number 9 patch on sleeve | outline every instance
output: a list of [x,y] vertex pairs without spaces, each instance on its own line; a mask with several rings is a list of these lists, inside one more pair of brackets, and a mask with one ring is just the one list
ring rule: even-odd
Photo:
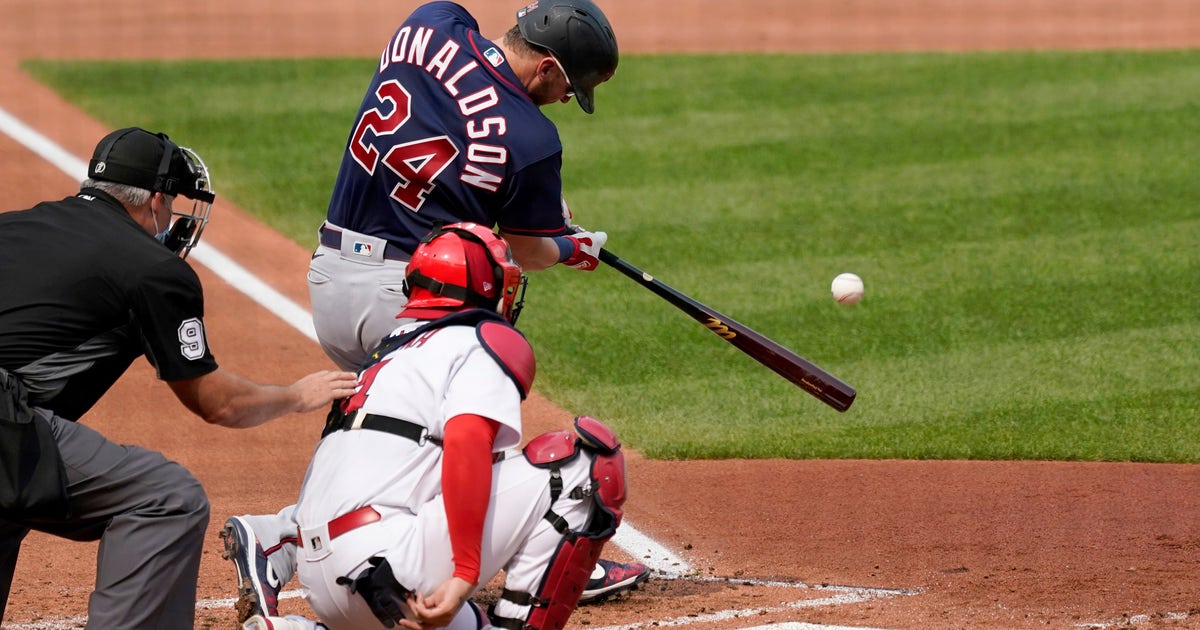
[[178,337],[182,356],[189,360],[197,360],[203,358],[207,353],[203,322],[197,318],[191,318],[182,322],[178,329]]

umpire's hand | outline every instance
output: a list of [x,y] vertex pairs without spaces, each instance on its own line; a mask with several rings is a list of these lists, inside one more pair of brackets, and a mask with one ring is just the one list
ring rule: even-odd
[[215,371],[195,378],[167,382],[176,396],[188,409],[209,423],[231,428],[247,428],[257,426],[280,416],[291,413],[303,413],[327,408],[334,400],[353,395],[358,380],[354,373],[328,370],[312,373],[288,385],[260,385],[219,366]]
[[314,372],[300,379],[288,387],[292,390],[296,406],[291,412],[302,413],[328,408],[332,401],[353,395],[357,386],[357,376],[354,372],[334,371],[327,371]]

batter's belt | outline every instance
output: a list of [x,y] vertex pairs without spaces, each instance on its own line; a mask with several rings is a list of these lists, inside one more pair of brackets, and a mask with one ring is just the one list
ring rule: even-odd
[[323,246],[342,251],[344,243],[350,246],[351,253],[357,256],[368,257],[370,252],[359,251],[362,246],[383,247],[382,259],[404,262],[408,262],[411,258],[409,254],[396,245],[378,237],[366,235],[325,223],[319,230],[319,242]]

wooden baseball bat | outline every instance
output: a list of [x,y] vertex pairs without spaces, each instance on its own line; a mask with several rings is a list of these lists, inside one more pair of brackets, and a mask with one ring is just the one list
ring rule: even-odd
[[746,326],[726,316],[669,286],[608,251],[602,248],[597,258],[655,293],[749,356],[839,412],[847,410],[855,400],[856,389],[795,353]]

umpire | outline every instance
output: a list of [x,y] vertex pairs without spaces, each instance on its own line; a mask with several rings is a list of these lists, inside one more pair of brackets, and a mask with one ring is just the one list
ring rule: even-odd
[[[100,540],[95,589],[88,602],[88,629],[192,628],[199,566],[210,506],[200,483],[183,467],[152,450],[114,443],[78,421],[139,356],[144,355],[184,405],[207,422],[233,428],[252,427],[287,413],[315,411],[353,392],[354,374],[320,370],[289,385],[259,385],[219,367],[208,347],[203,320],[204,304],[200,279],[183,258],[199,239],[214,198],[207,168],[194,151],[177,145],[164,134],[128,127],[107,135],[97,145],[85,180],[76,195],[21,211],[0,213],[0,573],[0,621],[8,598],[21,540],[32,529],[79,541]],[[193,201],[189,211],[174,211],[178,194]]]

